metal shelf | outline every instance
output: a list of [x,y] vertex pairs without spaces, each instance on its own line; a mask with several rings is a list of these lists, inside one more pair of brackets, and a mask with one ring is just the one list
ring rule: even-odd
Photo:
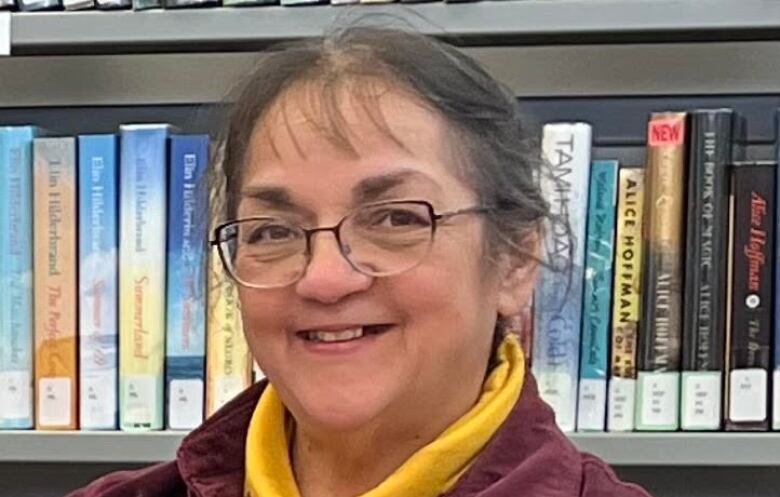
[[114,432],[83,432],[79,431],[67,432],[27,431],[0,431],[0,462],[73,463],[148,463],[169,460],[175,457],[175,452],[186,432],[167,431],[136,433]]
[[[505,83],[518,97],[567,97],[677,95],[780,94],[780,42],[747,42],[531,46],[466,47],[464,51],[479,61],[497,78]],[[233,84],[255,64],[257,55],[250,52],[208,52],[210,53],[0,57],[0,108],[196,104],[222,102]]]
[[780,2],[725,0],[555,0],[516,0],[453,4],[360,5],[352,7],[317,6],[293,8],[286,7],[224,8],[177,10],[13,13],[11,24],[11,46],[13,54],[128,53],[169,51],[250,50],[283,39],[316,36],[337,25],[347,24],[367,15],[369,23],[405,25],[421,32],[451,39],[462,45],[562,44],[691,41],[770,40],[780,35]]
[[[780,433],[579,433],[570,435],[574,442],[584,451],[598,455],[611,464],[619,466],[712,466],[729,467],[780,466]],[[73,463],[148,463],[172,459],[185,432],[128,433],[118,432],[37,432],[9,431],[0,433],[0,462]]]

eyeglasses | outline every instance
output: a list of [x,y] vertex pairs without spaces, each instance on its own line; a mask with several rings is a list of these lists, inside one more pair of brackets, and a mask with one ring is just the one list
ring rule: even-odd
[[280,217],[255,216],[227,222],[216,227],[211,245],[216,246],[222,261],[228,272],[237,283],[247,287],[263,289],[283,287],[294,283],[303,277],[312,255],[311,245],[314,234],[321,232],[333,232],[342,255],[357,272],[374,277],[395,275],[411,269],[421,263],[430,250],[437,227],[437,223],[458,215],[487,212],[488,208],[477,206],[436,214],[432,205],[425,201],[389,201],[361,206],[345,216],[334,226],[305,229]]

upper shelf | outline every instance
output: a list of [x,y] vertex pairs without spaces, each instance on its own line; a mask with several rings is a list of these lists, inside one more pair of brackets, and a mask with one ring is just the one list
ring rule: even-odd
[[11,54],[131,53],[150,52],[253,50],[279,40],[320,35],[333,27],[348,24],[367,14],[371,23],[409,26],[421,32],[446,38],[460,45],[536,45],[639,42],[765,40],[776,39],[780,32],[780,2],[725,0],[516,0],[469,3],[445,3],[339,6],[222,8],[178,10],[14,13],[11,20]]
[[[780,433],[575,433],[570,436],[582,450],[596,454],[614,466],[780,466]],[[44,432],[0,431],[0,462],[146,463],[172,459],[185,432],[126,433],[120,432]]]

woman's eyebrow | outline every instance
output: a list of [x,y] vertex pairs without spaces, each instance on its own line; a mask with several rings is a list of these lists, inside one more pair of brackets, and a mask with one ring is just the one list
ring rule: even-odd
[[369,203],[379,200],[391,190],[407,183],[412,180],[420,180],[425,184],[441,190],[439,184],[426,174],[416,170],[410,169],[404,169],[390,173],[374,176],[363,179],[356,185],[352,189],[353,204],[358,205]]
[[247,198],[264,204],[271,209],[281,211],[288,211],[305,214],[312,214],[309,210],[295,203],[290,193],[286,188],[277,186],[248,186],[241,190],[240,194],[241,198]]

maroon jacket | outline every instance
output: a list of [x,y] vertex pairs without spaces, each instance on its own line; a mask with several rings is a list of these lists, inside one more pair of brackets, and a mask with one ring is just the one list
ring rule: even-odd
[[[534,378],[529,373],[520,398],[506,420],[470,468],[444,497],[651,497],[638,486],[621,482],[604,463],[592,455],[580,453],[557,427],[551,409],[540,400]],[[242,497],[244,480],[244,453],[247,428],[256,404],[265,385],[259,383],[241,394],[184,439],[177,453],[176,460],[140,470],[114,473],[103,477],[67,497]]]

